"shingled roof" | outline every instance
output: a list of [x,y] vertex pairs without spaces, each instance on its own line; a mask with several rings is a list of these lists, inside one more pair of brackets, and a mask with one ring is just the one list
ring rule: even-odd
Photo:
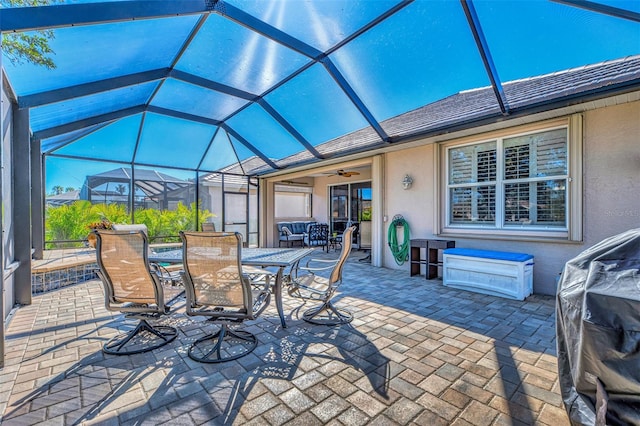
[[[503,115],[498,105],[492,87],[485,87],[461,92],[382,122],[384,128],[394,141],[401,142],[409,140],[415,140],[418,136],[425,137],[461,128],[467,128],[529,114],[590,101],[615,94],[640,89],[640,55],[638,55],[529,78],[507,82],[502,85],[508,102],[509,114]],[[353,152],[366,151],[386,146],[369,127],[316,146],[319,152],[341,155]],[[306,151],[286,158],[279,162],[278,166],[288,166],[306,163],[314,158]],[[268,168],[259,168],[247,172],[260,174]]]

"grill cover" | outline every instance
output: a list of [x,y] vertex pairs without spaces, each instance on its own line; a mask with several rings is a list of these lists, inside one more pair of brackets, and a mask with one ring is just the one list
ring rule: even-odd
[[572,425],[640,425],[640,227],[609,238],[588,249],[565,264],[558,287],[556,309],[559,381],[563,400]]

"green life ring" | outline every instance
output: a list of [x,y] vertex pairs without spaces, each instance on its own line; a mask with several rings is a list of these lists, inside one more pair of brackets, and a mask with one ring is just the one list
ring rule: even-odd
[[[395,216],[388,228],[388,242],[390,249],[397,264],[401,265],[408,260],[409,256],[410,231],[409,226],[405,219],[401,216]],[[398,244],[397,230],[396,232],[397,227],[403,227],[404,230],[402,243]]]

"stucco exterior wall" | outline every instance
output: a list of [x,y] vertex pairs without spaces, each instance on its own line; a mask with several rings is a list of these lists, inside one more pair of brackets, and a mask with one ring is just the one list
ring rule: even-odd
[[585,244],[592,245],[607,237],[629,229],[640,227],[640,101],[629,104],[600,109],[585,113],[584,185],[584,230]]
[[312,215],[319,223],[328,223],[328,207],[329,193],[327,183],[330,177],[314,177],[314,189],[312,197]]
[[[434,219],[433,201],[436,197],[433,166],[435,149],[433,144],[419,147],[388,153],[385,159],[385,199],[383,215],[387,219],[384,223],[384,234],[385,250],[383,254],[384,265],[390,267],[398,267],[394,260],[388,247],[388,228],[395,215],[402,215],[409,225],[411,238],[435,238],[433,229]],[[406,173],[414,179],[411,188],[404,190],[401,182]],[[402,233],[398,229],[399,241],[402,242]],[[407,263],[402,266],[408,269]]]
[[[583,242],[549,242],[504,240],[484,238],[455,238],[456,246],[474,248],[530,253],[535,256],[534,278],[534,293],[555,294],[557,277],[569,259],[605,238],[633,228],[640,227],[640,101],[585,112],[583,123]],[[439,238],[434,233],[434,202],[438,193],[433,169],[435,150],[433,144],[385,154],[385,214],[388,218],[384,232],[383,266],[402,270],[409,276],[409,262],[397,266],[388,247],[387,231],[389,222],[395,214],[402,214],[411,227],[411,238]],[[410,173],[414,182],[411,190],[403,190],[400,183],[405,173]]]

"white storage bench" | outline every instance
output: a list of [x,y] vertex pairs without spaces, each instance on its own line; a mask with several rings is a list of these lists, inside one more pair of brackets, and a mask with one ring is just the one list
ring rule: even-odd
[[530,254],[461,248],[450,248],[443,251],[443,282],[445,286],[513,299],[522,300],[533,293],[533,274],[534,256]]

